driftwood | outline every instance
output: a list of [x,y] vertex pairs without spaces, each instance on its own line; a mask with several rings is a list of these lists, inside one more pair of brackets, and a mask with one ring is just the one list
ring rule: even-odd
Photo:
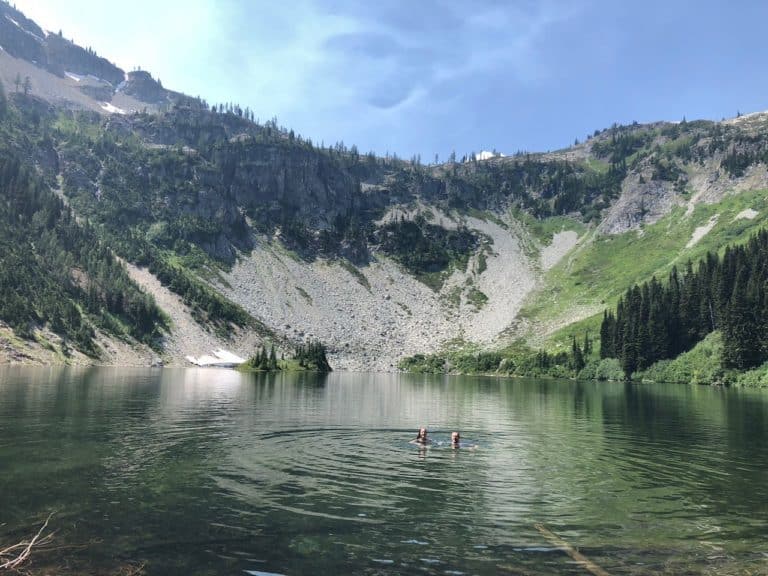
[[591,573],[595,576],[611,576],[606,571],[582,554],[572,546],[541,524],[535,524],[535,528],[553,545],[562,550],[576,562],[580,566]]
[[0,550],[0,570],[15,570],[29,558],[33,548],[43,546],[49,543],[53,538],[53,533],[44,534],[45,531],[53,514],[52,512],[31,540],[27,541],[23,541]]

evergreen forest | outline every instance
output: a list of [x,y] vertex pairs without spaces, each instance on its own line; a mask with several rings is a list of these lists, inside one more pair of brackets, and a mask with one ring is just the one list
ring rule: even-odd
[[768,231],[760,230],[745,245],[727,246],[721,255],[710,252],[695,266],[689,261],[682,273],[674,266],[664,284],[655,278],[627,290],[614,311],[606,311],[602,322],[600,336],[602,358],[618,358],[627,376],[650,367],[656,361],[674,358],[687,351],[715,330],[722,332],[724,368],[746,370],[760,365],[768,359]]

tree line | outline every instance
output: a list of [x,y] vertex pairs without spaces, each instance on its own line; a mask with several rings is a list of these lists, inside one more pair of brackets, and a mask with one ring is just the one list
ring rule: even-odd
[[[327,350],[324,344],[319,341],[313,341],[308,343],[297,346],[291,360],[297,364],[300,369],[324,373],[333,371],[327,359]],[[290,364],[286,365],[284,355],[279,363],[274,345],[273,344],[268,352],[266,347],[261,347],[244,363],[243,368],[247,370],[272,372],[282,370],[286,368],[290,369]]]
[[99,241],[91,227],[79,224],[71,213],[34,172],[26,168],[7,150],[5,157],[0,157],[0,295],[0,318],[12,327],[21,337],[31,337],[35,328],[47,326],[86,353],[97,356],[98,351],[94,341],[94,326],[119,336],[128,335],[152,345],[166,326],[166,320],[151,296],[143,292],[130,278],[122,265],[105,245]]
[[602,358],[618,358],[628,377],[660,360],[673,358],[688,350],[714,330],[721,330],[723,339],[723,367],[743,370],[758,366],[768,359],[768,231],[762,230],[750,238],[747,244],[726,248],[722,256],[709,252],[695,267],[689,260],[683,273],[673,266],[664,285],[654,277],[650,281],[630,287],[618,303],[615,311],[605,311],[600,334]]

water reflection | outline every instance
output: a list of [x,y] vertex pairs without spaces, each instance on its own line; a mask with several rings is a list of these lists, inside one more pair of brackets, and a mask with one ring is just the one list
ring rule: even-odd
[[[60,538],[70,544],[89,543],[87,551],[66,553],[73,572],[114,569],[115,560],[145,560],[149,573],[219,573],[245,570],[291,574],[319,572],[398,573],[493,573],[520,570],[530,573],[579,573],[566,556],[554,548],[533,525],[541,523],[614,573],[711,569],[720,572],[751,570],[765,560],[768,510],[768,397],[759,393],[690,387],[354,374],[247,374],[215,369],[4,369],[0,369],[0,523],[9,535],[55,507]],[[475,451],[449,449],[449,434],[454,429],[480,447]],[[425,449],[407,443],[424,424],[437,444]]]

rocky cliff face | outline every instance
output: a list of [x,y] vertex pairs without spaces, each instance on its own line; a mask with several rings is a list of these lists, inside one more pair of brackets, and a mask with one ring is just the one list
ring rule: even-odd
[[185,100],[187,98],[178,93],[167,90],[163,87],[159,80],[154,79],[149,72],[140,70],[130,72],[125,76],[125,80],[116,86],[118,90],[124,94],[131,96],[142,102],[150,104],[161,105]]
[[19,11],[4,2],[0,2],[0,37],[3,50],[15,57],[37,63],[42,66],[47,65],[47,55],[45,49],[45,32],[34,22],[28,19]]
[[701,122],[678,124],[659,123],[641,128],[648,134],[647,143],[636,155],[628,172],[622,183],[620,196],[602,215],[599,231],[609,234],[619,234],[638,229],[644,224],[652,224],[670,212],[674,207],[685,206],[689,213],[697,203],[716,203],[729,194],[768,187],[768,174],[766,170],[768,157],[768,114],[758,113],[719,123]]
[[[0,76],[5,76],[7,85],[19,76],[22,82],[28,77],[32,77],[32,92],[39,96],[69,107],[92,109],[103,114],[123,113],[144,110],[154,111],[178,102],[194,100],[181,94],[167,90],[146,71],[135,71],[127,74],[120,68],[90,48],[84,48],[57,33],[43,31],[38,25],[3,0],[0,4],[0,54],[15,60],[0,59]],[[103,104],[115,101],[116,105],[108,106]]]
[[91,50],[83,48],[57,34],[47,34],[34,22],[28,19],[20,12],[3,1],[0,5],[0,43],[5,51],[15,57],[29,61],[61,77],[67,72],[85,76],[91,75],[104,80],[115,86],[124,80],[124,72],[119,68]]

